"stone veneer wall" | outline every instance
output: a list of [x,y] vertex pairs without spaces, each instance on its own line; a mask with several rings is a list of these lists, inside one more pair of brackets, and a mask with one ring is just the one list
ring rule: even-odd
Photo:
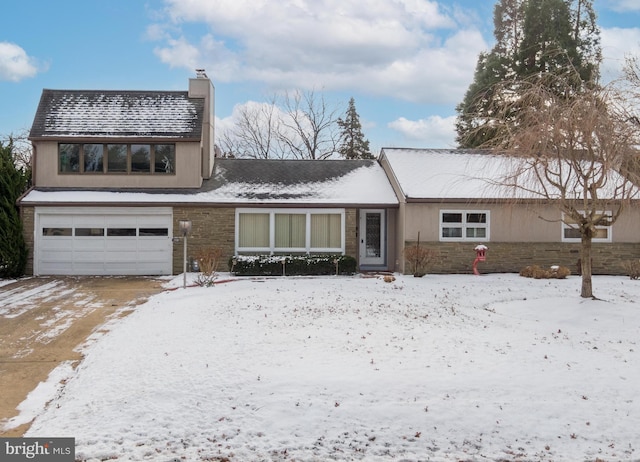
[[[223,257],[218,270],[222,272],[228,271],[228,259],[233,256],[235,247],[235,207],[220,208],[206,207],[184,207],[180,206],[173,209],[174,228],[173,233],[175,237],[181,237],[178,226],[180,220],[187,219],[192,221],[192,231],[188,237],[187,246],[188,258],[194,258],[202,249],[221,248]],[[173,274],[182,274],[183,262],[183,241],[174,242],[173,255]]]
[[28,258],[25,273],[27,275],[33,275],[34,267],[33,268],[34,248],[34,226],[35,208],[32,206],[22,206],[20,212],[21,218],[23,225],[23,234],[26,245],[28,249]]
[[[228,271],[228,262],[235,252],[235,207],[218,208],[210,207],[190,207],[182,206],[173,208],[174,232],[175,237],[181,237],[178,225],[180,220],[187,219],[192,221],[192,233],[188,236],[187,249],[188,258],[194,258],[202,249],[220,248],[223,255],[219,271],[224,272]],[[357,216],[356,209],[345,209],[345,226],[346,232],[345,253],[357,259]],[[181,240],[174,243],[173,256],[173,274],[182,274],[183,262],[183,244]]]
[[356,209],[345,209],[345,254],[352,257],[358,259],[358,247],[357,224],[357,213]]
[[[580,243],[514,243],[484,242],[488,248],[486,261],[478,263],[478,270],[482,273],[517,273],[526,266],[535,264],[545,268],[554,265],[567,266],[573,274],[578,274],[578,263],[580,256]],[[437,256],[427,269],[427,273],[436,274],[459,273],[472,273],[472,267],[475,256],[474,247],[480,243],[468,242],[425,242],[420,244],[437,252]],[[592,250],[593,274],[612,275],[626,275],[622,262],[640,258],[640,243],[592,243]],[[406,241],[404,246],[415,245],[415,242]],[[410,265],[407,263],[405,272],[410,272]]]
[[[173,208],[173,235],[177,237],[181,236],[178,227],[179,220],[188,219],[192,221],[192,231],[188,238],[188,258],[194,258],[197,253],[203,249],[218,248],[222,250],[223,255],[219,271],[228,272],[228,260],[235,254],[235,207],[229,207],[220,208],[192,206],[181,206]],[[21,213],[24,238],[29,251],[26,271],[26,275],[33,275],[34,224],[35,208],[31,206],[21,206]],[[346,209],[345,216],[346,239],[345,250],[347,255],[357,257],[357,216],[356,209]],[[173,274],[182,274],[183,260],[183,244],[181,239],[173,244]]]

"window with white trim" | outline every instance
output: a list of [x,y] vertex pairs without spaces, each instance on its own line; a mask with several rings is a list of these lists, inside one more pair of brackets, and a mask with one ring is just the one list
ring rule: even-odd
[[[562,230],[562,242],[581,242],[581,234],[577,222],[569,216],[563,213]],[[612,242],[612,225],[596,227],[596,232],[592,239],[592,242]],[[596,218],[605,217],[611,218],[613,214],[609,211],[604,212],[597,212]],[[579,212],[584,215],[583,211]]]
[[489,241],[489,211],[483,210],[440,210],[440,241]]
[[236,253],[241,254],[261,253],[268,254],[324,253],[344,253],[345,245],[345,209],[236,209]]

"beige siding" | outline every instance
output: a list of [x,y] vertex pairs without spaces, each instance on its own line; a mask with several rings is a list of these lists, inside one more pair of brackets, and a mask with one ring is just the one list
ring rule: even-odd
[[204,102],[205,110],[203,115],[202,128],[202,176],[206,179],[210,178],[213,170],[215,151],[214,147],[215,127],[215,89],[210,79],[206,78],[189,79],[189,96],[192,98],[204,98]]
[[551,208],[533,208],[526,205],[472,204],[429,203],[421,204],[412,203],[406,205],[405,230],[405,240],[416,240],[420,231],[420,241],[440,241],[440,210],[485,210],[490,212],[490,240],[508,242],[550,242],[559,241],[561,237],[561,223],[546,221],[539,217],[544,216],[546,220],[559,220],[559,212]]
[[613,242],[626,243],[636,243],[640,242],[640,205],[634,204],[624,212],[613,226],[612,235]]
[[[58,141],[38,141],[33,143],[36,147],[35,164],[35,187],[93,188],[196,188],[202,185],[201,166],[201,151],[199,142],[182,142],[176,143],[176,175],[124,174],[59,174],[58,169]],[[123,143],[133,141],[117,140]]]
[[[487,261],[479,265],[481,272],[518,272],[527,265],[536,264],[545,267],[556,265],[567,266],[575,275],[580,252],[580,244],[562,242],[562,225],[560,221],[561,213],[554,206],[508,205],[476,205],[439,203],[435,204],[407,204],[405,221],[406,225],[404,240],[402,247],[415,244],[419,230],[421,244],[437,252],[437,257],[429,266],[428,273],[470,273],[475,256],[474,248],[477,241],[443,242],[439,241],[439,224],[440,210],[490,210],[490,240],[484,243],[489,247]],[[593,243],[593,274],[625,274],[622,262],[640,258],[639,232],[640,226],[640,208],[634,205],[625,211],[613,226],[611,243]],[[403,273],[409,270],[404,261]]]
[[[560,242],[562,237],[561,212],[552,206],[537,206],[522,204],[459,204],[439,203],[417,204],[406,204],[404,240],[416,241],[419,230],[421,241],[439,241],[440,226],[439,222],[441,210],[488,210],[490,214],[490,241],[503,242]],[[613,225],[612,236],[612,241],[621,243],[630,242],[638,242],[640,237],[640,209],[636,204],[625,210],[617,222]]]

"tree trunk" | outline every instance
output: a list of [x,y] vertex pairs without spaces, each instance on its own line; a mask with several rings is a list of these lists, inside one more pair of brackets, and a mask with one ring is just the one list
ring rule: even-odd
[[591,235],[586,233],[582,233],[581,238],[581,270],[582,276],[581,297],[586,298],[593,298],[592,287],[592,259],[591,255],[592,241]]

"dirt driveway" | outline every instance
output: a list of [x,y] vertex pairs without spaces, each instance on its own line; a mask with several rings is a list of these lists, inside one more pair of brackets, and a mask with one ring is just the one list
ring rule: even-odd
[[40,382],[46,380],[50,372],[62,362],[71,360],[76,366],[83,357],[76,349],[84,343],[89,335],[96,331],[109,319],[131,313],[136,305],[143,303],[150,296],[162,291],[162,281],[153,278],[133,277],[37,277],[17,281],[0,287],[0,436],[20,436],[28,429],[29,423],[10,430],[3,431],[3,421],[18,415],[17,407]]

